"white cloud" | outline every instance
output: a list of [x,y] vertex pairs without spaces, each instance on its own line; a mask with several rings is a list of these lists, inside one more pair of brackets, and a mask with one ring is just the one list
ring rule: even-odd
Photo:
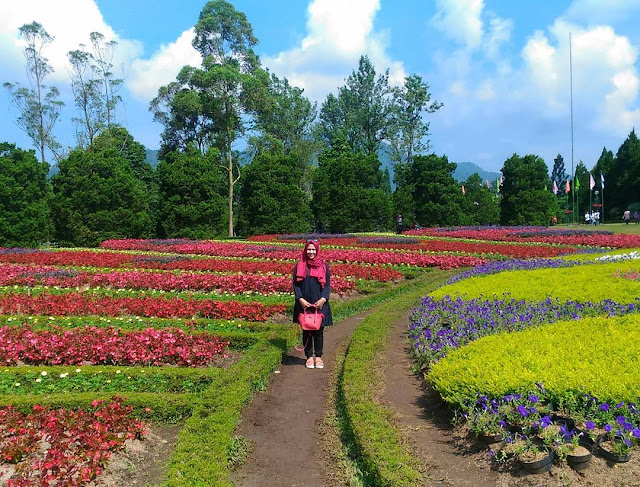
[[186,65],[200,66],[202,61],[200,54],[194,49],[191,43],[194,36],[193,28],[182,33],[180,37],[174,42],[164,45],[148,59],[135,59],[131,65],[131,75],[127,80],[126,84],[132,95],[142,101],[147,102],[154,98],[157,94],[159,87],[174,81],[181,68]]
[[281,52],[274,56],[263,56],[263,63],[273,72],[288,79],[292,84],[305,89],[305,94],[311,99],[321,102],[328,94],[344,84],[344,80],[357,66],[359,57],[364,54],[368,55],[379,74],[388,68],[390,72],[389,77],[392,84],[401,84],[406,76],[402,62],[391,60],[386,53],[388,42],[388,33],[373,31],[373,21],[380,8],[380,0],[313,0],[309,5],[307,12],[307,35],[296,48]]
[[448,37],[468,48],[473,49],[479,47],[482,41],[484,28],[481,16],[484,6],[484,0],[436,0],[437,13],[431,18],[431,25],[442,32]]
[[77,49],[81,43],[89,45],[89,34],[94,31],[102,33],[107,41],[115,40],[118,44],[113,61],[116,76],[123,76],[127,74],[118,72],[121,66],[127,66],[132,59],[142,53],[142,47],[140,42],[119,38],[105,22],[94,0],[66,0],[63,9],[58,1],[44,0],[32,0],[6,1],[0,2],[0,58],[7,69],[6,78],[10,74],[16,77],[15,81],[26,82],[23,69],[24,63],[22,42],[19,37],[19,27],[33,21],[40,23],[55,40],[45,48],[43,53],[55,71],[48,77],[48,82],[69,84],[69,77],[66,70],[68,51]]
[[573,81],[574,110],[580,114],[581,122],[606,133],[624,134],[640,122],[637,109],[640,81],[635,67],[637,52],[626,37],[616,34],[611,26],[597,26],[586,29],[558,19],[549,30],[551,39],[541,32],[537,32],[527,43],[523,51],[526,67],[524,80],[527,84],[528,95],[549,117],[554,113],[565,113],[569,109],[571,85],[569,63],[569,33],[571,32],[571,46]]

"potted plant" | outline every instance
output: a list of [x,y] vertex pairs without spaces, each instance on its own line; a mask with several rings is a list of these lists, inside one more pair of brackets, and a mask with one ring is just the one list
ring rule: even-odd
[[604,425],[605,434],[599,437],[597,441],[598,449],[600,454],[609,461],[616,463],[628,462],[631,458],[631,453],[634,443],[640,439],[640,428],[636,428],[622,416],[617,417],[618,427],[615,427],[610,424]]
[[566,449],[565,457],[568,464],[571,468],[577,471],[582,471],[589,467],[592,456],[593,444],[585,441],[583,433],[573,429],[569,434],[568,442],[564,444]]
[[543,473],[550,470],[553,462],[553,450],[544,445],[539,445],[533,442],[530,438],[526,438],[523,451],[517,452],[518,459],[522,467],[526,472],[534,474]]

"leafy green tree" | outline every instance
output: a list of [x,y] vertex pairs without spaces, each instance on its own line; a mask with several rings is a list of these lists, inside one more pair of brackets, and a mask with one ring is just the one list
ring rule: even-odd
[[189,143],[195,142],[204,154],[212,147],[217,148],[220,155],[219,164],[226,172],[228,208],[228,231],[230,238],[234,233],[234,188],[240,177],[240,160],[233,148],[234,143],[252,128],[256,113],[265,102],[269,77],[260,67],[258,58],[253,49],[257,42],[251,25],[244,14],[238,11],[229,3],[223,0],[211,0],[203,7],[196,25],[193,46],[203,56],[202,69],[186,66],[180,73],[176,82],[160,88],[158,95],[152,102],[150,108],[154,113],[154,119],[164,124],[163,152],[177,149],[184,150]]
[[300,188],[310,193],[310,179],[314,158],[321,148],[321,144],[312,137],[312,126],[317,114],[317,104],[309,101],[304,95],[304,90],[290,85],[286,78],[280,79],[272,73],[269,81],[268,92],[264,102],[257,112],[256,126],[260,131],[260,135],[249,140],[256,154],[283,151],[286,156],[292,156],[292,160],[296,162],[296,167],[301,171],[297,181]]
[[157,166],[159,205],[158,232],[161,237],[177,237],[202,239],[220,237],[223,233],[227,217],[225,199],[220,193],[224,185],[217,162],[218,154],[214,148],[205,156],[194,145],[183,152],[177,151],[166,154]]
[[64,103],[58,99],[59,91],[56,87],[44,85],[44,79],[54,70],[43,55],[44,48],[53,41],[53,37],[49,35],[42,25],[34,21],[19,28],[20,34],[26,45],[24,52],[26,60],[26,71],[30,86],[28,89],[16,83],[5,82],[3,86],[9,91],[12,102],[20,114],[17,120],[17,124],[31,139],[40,152],[41,163],[46,163],[46,158],[45,152],[47,148],[58,158],[61,147],[52,134],[53,128],[59,117],[60,111]]
[[608,195],[612,196],[612,209],[619,207],[621,212],[628,208],[631,203],[640,203],[640,143],[634,129],[630,134],[617,151],[611,179],[613,184],[610,188]]
[[123,84],[123,79],[116,78],[113,72],[113,62],[114,51],[118,42],[114,40],[106,41],[105,36],[99,32],[90,32],[90,41],[92,46],[91,67],[96,76],[100,87],[99,92],[104,113],[107,128],[111,128],[116,122],[116,108],[118,103],[122,101],[120,96],[117,93]]
[[241,235],[280,233],[300,233],[309,232],[314,226],[313,216],[310,209],[308,196],[297,184],[303,173],[294,157],[282,154],[264,153],[255,158],[252,163],[243,168],[243,181],[239,194],[238,229]]
[[373,65],[367,56],[362,56],[359,61],[358,71],[353,71],[346,81],[346,85],[340,88],[338,98],[330,95],[322,106],[320,114],[319,135],[327,143],[331,145],[338,143],[345,138],[353,153],[363,152],[368,155],[376,154],[383,140],[388,138],[391,130],[392,110],[392,92],[388,80],[388,69],[384,74],[377,76]]
[[566,172],[563,158],[561,154],[558,154],[554,160],[554,163],[551,174],[551,185],[554,181],[557,185],[559,190],[556,195],[559,199],[563,193],[562,193],[561,189],[565,187],[567,176]]
[[50,239],[52,229],[48,201],[50,194],[50,188],[47,178],[49,167],[47,163],[42,163],[37,160],[33,151],[25,151],[10,143],[0,143],[0,246],[7,247],[24,246],[35,247]]
[[449,162],[447,157],[431,154],[424,156],[415,156],[410,166],[410,178],[413,183],[412,196],[417,223],[423,226],[438,226],[459,225],[464,222],[464,215],[462,211],[462,196],[459,185],[453,177],[457,164]]
[[313,176],[313,192],[312,209],[317,222],[321,222],[324,229],[334,233],[372,231],[390,228],[392,216],[392,204],[390,195],[384,191],[383,173],[376,155],[353,154],[345,141],[339,149],[328,149],[320,156],[319,165]]
[[554,194],[544,189],[549,180],[547,166],[541,157],[534,155],[519,156],[515,154],[505,161],[502,170],[503,177],[501,207],[501,223],[507,225],[548,225],[553,215],[557,213]]
[[[600,192],[599,195],[599,203],[603,204],[601,219],[601,221],[608,221],[611,216],[615,219],[620,219],[619,214],[614,213],[619,209],[614,206],[609,207],[613,201],[610,197],[610,189],[615,187],[612,180],[612,169],[615,163],[612,151],[608,150],[604,147],[600,156],[596,164],[593,169],[594,178],[596,179],[596,185]],[[602,187],[602,180],[601,176],[605,178],[605,188]],[[610,212],[612,208],[614,212]],[[604,214],[608,215],[606,218]]]
[[442,104],[435,101],[432,102],[428,84],[424,82],[420,76],[412,75],[405,78],[403,87],[394,90],[392,109],[392,122],[389,133],[391,160],[397,163],[406,163],[411,161],[414,155],[424,154],[430,147],[428,137],[430,124],[423,119],[425,113],[432,113],[441,108]]
[[584,214],[589,212],[590,206],[589,193],[590,195],[589,178],[589,173],[583,161],[579,161],[575,169],[575,175],[571,191],[575,192],[575,196],[577,217],[577,222],[582,223],[585,221]]
[[58,242],[83,246],[95,246],[105,239],[120,238],[146,238],[151,235],[152,221],[150,210],[149,196],[143,183],[135,177],[131,164],[122,154],[118,147],[108,146],[95,149],[76,149],[59,163],[59,173],[52,177],[54,197],[52,201],[52,211]]
[[465,188],[465,194],[462,199],[461,209],[464,216],[463,223],[466,225],[493,225],[499,223],[500,217],[500,209],[498,201],[492,189],[486,187],[478,174],[475,173],[468,177],[464,184]]

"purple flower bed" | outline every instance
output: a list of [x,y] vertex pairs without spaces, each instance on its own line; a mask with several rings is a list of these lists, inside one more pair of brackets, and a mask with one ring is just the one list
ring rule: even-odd
[[412,244],[417,245],[421,243],[421,239],[413,237],[364,237],[358,239],[356,243],[362,243],[385,244]]
[[[589,265],[599,263],[594,261],[584,261],[566,260],[563,258],[546,259],[542,258],[536,259],[516,259],[491,261],[456,275],[449,280],[446,284],[452,284],[464,279],[477,276],[494,274],[505,271],[520,270],[531,270],[545,268],[559,268],[570,267],[578,265]],[[582,253],[602,253],[607,251],[601,249],[585,249]]]
[[414,354],[421,365],[427,367],[432,363],[443,358],[448,352],[484,336],[507,331],[519,331],[530,327],[562,320],[569,320],[592,316],[618,316],[636,312],[640,309],[640,298],[636,298],[636,303],[624,304],[616,303],[610,300],[604,300],[597,303],[582,303],[574,301],[561,302],[557,299],[553,300],[549,298],[541,302],[530,302],[512,299],[492,300],[474,299],[470,300],[452,299],[447,296],[438,301],[426,295],[421,301],[421,305],[413,309],[409,330],[409,334],[413,347]]
[[349,234],[339,234],[312,233],[308,234],[289,234],[279,235],[276,239],[280,241],[287,240],[299,240],[318,239],[337,238],[335,239],[344,238],[355,238],[357,235]]
[[51,252],[48,250],[41,250],[30,248],[25,248],[17,247],[15,248],[0,248],[0,255],[7,254],[25,254],[37,252]]

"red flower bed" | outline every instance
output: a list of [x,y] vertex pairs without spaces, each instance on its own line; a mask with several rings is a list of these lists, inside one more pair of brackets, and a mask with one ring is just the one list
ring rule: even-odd
[[221,340],[219,336],[204,334],[188,335],[182,329],[170,328],[159,330],[151,328],[142,331],[126,332],[113,327],[105,328],[90,327],[69,329],[54,328],[49,330],[34,330],[29,326],[0,327],[0,363],[4,365],[16,365],[20,362],[31,365],[78,365],[88,363],[92,365],[171,365],[196,367],[209,365],[219,358],[226,358],[229,342]]
[[23,414],[10,406],[0,409],[0,458],[3,463],[16,464],[14,473],[7,482],[7,487],[56,486],[76,487],[84,485],[95,479],[103,470],[113,452],[122,450],[127,439],[141,438],[145,433],[142,422],[131,417],[131,407],[122,405],[123,398],[115,397],[106,406],[102,400],[93,402],[94,411],[72,411],[61,409],[52,410],[35,405],[31,414]]
[[[556,230],[557,235],[543,235],[527,236],[527,227],[518,227],[517,229],[506,227],[501,228],[481,229],[467,229],[440,231],[436,229],[429,229],[411,230],[405,233],[412,235],[424,235],[440,237],[448,237],[468,239],[519,242],[534,242],[552,244],[591,246],[615,248],[631,248],[640,247],[640,235],[616,234],[610,235],[595,233],[589,235],[587,230],[582,234],[570,235],[562,234],[562,230]],[[530,232],[541,231],[540,227],[529,227]],[[553,234],[553,230],[547,232]]]
[[[110,240],[102,243],[101,247],[116,250],[151,250],[167,252],[209,255],[281,259],[297,259],[300,254],[300,250],[296,248],[269,246],[258,244],[204,242],[174,243],[162,244],[157,242],[151,243],[145,240]],[[323,249],[322,254],[324,259],[333,262],[339,262],[375,264],[410,265],[422,267],[436,267],[444,269],[480,265],[487,260],[469,256],[430,255],[419,252],[395,252],[373,251],[350,249]]]
[[[278,292],[286,293],[292,291],[292,284],[290,276],[262,275],[251,274],[245,275],[239,274],[229,275],[156,272],[129,271],[100,273],[84,271],[77,271],[40,266],[26,266],[6,264],[0,266],[0,285],[43,285],[65,287],[101,286],[122,289],[155,289],[169,291],[194,290],[239,293],[251,293],[272,294]],[[355,283],[336,276],[332,281],[332,290],[341,295],[355,287]]]
[[249,303],[242,303],[234,301],[188,300],[177,298],[139,297],[110,297],[86,296],[81,293],[74,292],[66,294],[58,295],[44,293],[33,296],[11,293],[0,296],[0,314],[54,315],[58,316],[77,315],[97,315],[120,316],[132,315],[164,318],[179,317],[197,317],[223,319],[235,319],[253,321],[265,321],[272,315],[286,312],[286,305],[266,305],[257,302]]
[[[12,253],[0,254],[0,262],[46,265],[87,266],[105,268],[118,268],[127,267],[168,270],[203,271],[260,274],[274,274],[291,275],[294,263],[269,260],[258,261],[252,260],[217,258],[197,258],[183,257],[175,258],[142,254],[130,254],[107,252],[83,252],[62,250],[54,252],[40,251],[25,253]],[[383,281],[397,280],[402,278],[402,274],[394,270],[382,267],[353,264],[336,264],[331,266],[331,271],[334,276]]]

